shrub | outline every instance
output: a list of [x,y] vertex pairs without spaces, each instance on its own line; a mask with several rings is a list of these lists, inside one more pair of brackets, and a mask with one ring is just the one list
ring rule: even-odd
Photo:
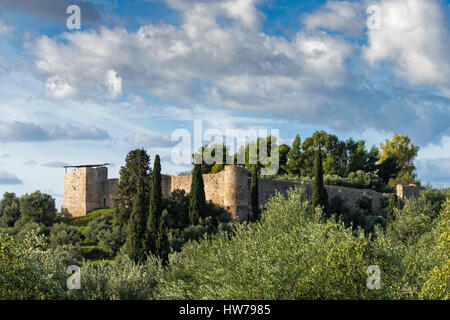
[[[280,193],[269,201],[259,223],[237,225],[234,234],[231,238],[224,232],[200,242],[188,242],[180,253],[175,253],[170,256],[170,268],[160,288],[159,298],[180,299],[300,299],[361,298],[367,294],[365,270],[370,263],[367,259],[368,244],[363,235],[355,238],[350,230],[330,221],[323,223],[321,210],[317,208],[314,214],[309,210],[309,202],[299,202],[302,193],[298,190],[289,192],[287,201]],[[230,270],[239,270],[239,272],[230,272]]]
[[358,207],[362,209],[366,215],[371,215],[372,213],[372,197],[369,196],[365,193],[363,193],[357,201],[357,203]]
[[333,214],[337,214],[338,216],[343,215],[346,210],[347,210],[345,206],[345,201],[341,194],[339,193],[336,194],[330,198],[330,213]]
[[421,299],[437,299],[450,300],[450,198],[447,198],[445,206],[442,210],[439,223],[440,231],[439,243],[438,248],[443,257],[442,263],[435,266],[428,276],[420,294]]
[[99,246],[82,246],[81,249],[81,253],[84,258],[90,260],[99,260],[109,258],[110,256],[109,252],[103,248]]
[[77,244],[80,240],[80,236],[76,228],[63,223],[57,223],[52,226],[50,233],[50,241],[53,246],[63,245]]
[[159,282],[162,277],[163,269],[159,260],[153,256],[149,256],[146,262],[141,264],[135,264],[127,255],[121,254],[112,262],[103,262],[98,264],[90,263],[85,263],[81,268],[81,290],[70,290],[67,294],[69,299],[85,299],[106,300],[129,299],[133,300],[154,298]]
[[22,196],[19,201],[20,205],[21,219],[28,221],[45,224],[43,225],[47,226],[51,226],[53,223],[56,216],[57,211],[55,205],[55,201],[50,195],[39,192],[41,191],[36,191],[36,192]]

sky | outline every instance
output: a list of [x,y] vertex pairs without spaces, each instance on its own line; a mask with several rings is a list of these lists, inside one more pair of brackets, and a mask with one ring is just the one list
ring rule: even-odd
[[[324,130],[344,140],[350,137],[366,140],[367,147],[391,138],[394,133],[406,134],[421,148],[415,163],[420,181],[442,187],[450,185],[450,0],[291,1],[283,0],[142,0],[138,1],[74,0],[0,0],[0,193],[14,192],[20,195],[38,190],[51,194],[60,207],[62,200],[64,165],[109,162],[109,177],[117,177],[129,150],[145,147],[153,160],[156,153],[162,157],[162,173],[175,174],[190,167],[172,163],[171,152],[178,142],[171,139],[174,130],[183,129],[193,133],[195,119],[202,122],[203,129],[279,129],[281,141],[290,144],[297,133],[304,139],[317,130]],[[81,29],[68,29],[67,21],[73,13],[65,11],[71,4],[80,7]]]

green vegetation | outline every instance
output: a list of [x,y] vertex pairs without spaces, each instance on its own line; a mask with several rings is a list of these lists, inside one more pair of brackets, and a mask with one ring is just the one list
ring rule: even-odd
[[329,208],[328,195],[323,182],[322,154],[320,149],[316,151],[316,159],[314,163],[314,181],[312,195],[312,208],[314,211],[317,206],[321,207],[325,215],[329,216]]
[[137,193],[138,179],[142,179],[144,184],[144,193],[148,195],[150,188],[149,183],[151,174],[150,165],[150,157],[144,149],[137,149],[129,152],[126,157],[125,162],[125,166],[122,166],[120,170],[120,177],[116,192],[114,199],[114,207],[117,213],[118,223],[122,225],[126,225],[131,216],[131,212],[133,209],[133,203],[134,197]]
[[198,224],[199,218],[205,218],[205,209],[206,201],[205,197],[204,184],[202,175],[201,166],[196,164],[193,171],[190,195],[189,210],[189,220],[192,225]]
[[[149,164],[150,158],[143,149],[130,151],[122,172],[114,209],[95,210],[84,217],[69,219],[58,216],[51,196],[38,192],[18,198],[14,193],[5,193],[0,203],[0,299],[449,299],[450,267],[449,244],[450,216],[450,190],[423,188],[418,199],[386,198],[377,216],[372,208],[372,198],[364,193],[354,207],[348,208],[345,199],[339,193],[328,199],[324,184],[334,179],[335,183],[354,184],[378,190],[389,190],[389,183],[415,176],[411,162],[417,150],[405,137],[396,137],[382,148],[383,162],[377,164],[378,150],[374,147],[367,153],[363,141],[342,141],[324,132],[317,132],[302,143],[298,135],[292,146],[280,145],[280,171],[276,178],[287,178],[313,184],[313,197],[308,201],[302,188],[290,189],[287,198],[277,192],[262,209],[258,208],[258,172],[262,164],[252,165],[251,203],[253,213],[257,212],[250,221],[238,224],[230,220],[230,215],[221,207],[205,200],[202,170],[220,172],[219,163],[194,165],[191,194],[176,189],[168,198],[162,198],[160,158],[156,155],[153,172]],[[68,290],[66,286],[68,265],[81,265],[81,290]],[[367,268],[374,265],[380,266],[382,281],[380,290],[367,289]],[[248,166],[251,146],[247,145],[242,151]],[[273,138],[267,138],[269,143],[277,143]],[[258,149],[262,139],[253,144]]]
[[381,192],[391,192],[398,183],[421,185],[417,179],[413,162],[420,148],[413,144],[408,136],[395,134],[391,140],[386,139],[384,143],[380,143],[380,149],[373,145],[368,151],[364,140],[355,141],[352,137],[345,141],[340,141],[337,136],[328,133],[324,131],[316,131],[311,137],[307,137],[302,143],[300,136],[296,136],[291,146],[284,144],[278,144],[275,137],[259,138],[255,141],[251,141],[232,156],[228,154],[228,148],[224,144],[207,146],[203,146],[192,158],[200,156],[200,152],[204,152],[205,158],[201,166],[202,173],[216,173],[222,171],[224,166],[216,161],[222,159],[223,163],[228,159],[233,159],[232,163],[246,168],[251,171],[254,163],[259,167],[270,167],[270,163],[262,164],[260,160],[260,147],[262,143],[267,144],[267,153],[270,158],[272,145],[279,148],[279,158],[271,161],[279,161],[279,169],[276,175],[269,178],[300,181],[312,183],[314,172],[315,151],[319,149],[322,151],[322,164],[325,184],[358,188],[366,188]]
[[146,247],[146,240],[145,238],[147,222],[148,202],[145,191],[144,180],[142,177],[137,180],[137,194],[133,198],[133,206],[130,218],[128,224],[128,228],[126,242],[126,251],[130,258],[137,263],[145,261],[146,255],[145,249]]
[[259,218],[260,211],[259,204],[259,200],[258,179],[258,167],[254,166],[252,171],[251,190],[251,205],[252,215],[251,220],[256,222]]
[[[53,247],[48,245],[45,236],[28,235],[25,241],[19,241],[10,236],[0,236],[0,298],[5,299],[212,299],[449,299],[449,231],[450,199],[441,201],[445,191],[431,190],[422,191],[419,199],[409,199],[404,202],[404,208],[396,210],[396,218],[386,230],[376,226],[372,234],[365,234],[361,228],[347,228],[344,222],[335,215],[327,219],[319,207],[312,213],[309,201],[298,201],[304,198],[301,188],[289,192],[287,199],[278,193],[271,199],[262,213],[261,219],[255,223],[234,225],[233,234],[222,232],[204,237],[202,241],[188,241],[179,252],[172,252],[164,269],[161,260],[152,255],[138,265],[125,255],[119,253],[113,262],[84,262],[81,267],[81,280],[82,286],[80,290],[67,290],[66,285],[68,260],[63,260]],[[381,290],[369,290],[366,285],[367,276],[366,271],[369,265],[378,265],[381,270]],[[361,206],[367,205],[369,199],[361,199]],[[338,204],[338,197],[333,197],[329,202]]]

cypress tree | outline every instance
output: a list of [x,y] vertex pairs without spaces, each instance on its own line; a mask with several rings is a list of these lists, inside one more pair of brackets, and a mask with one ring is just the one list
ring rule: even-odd
[[161,170],[160,159],[159,155],[156,155],[155,158],[153,171],[152,175],[150,196],[149,203],[148,217],[146,231],[147,229],[147,234],[146,239],[142,239],[145,243],[145,249],[147,253],[152,253],[156,255],[158,254],[157,245],[157,241],[159,236],[162,213],[162,198],[161,175]]
[[130,218],[133,207],[133,200],[137,193],[138,178],[144,177],[145,191],[148,195],[151,170],[150,169],[150,157],[144,149],[135,149],[128,153],[125,160],[125,166],[122,166],[120,170],[120,177],[116,192],[114,196],[114,208],[117,213],[117,221],[122,226],[126,226]]
[[395,194],[393,194],[389,200],[388,206],[386,212],[386,219],[387,225],[391,225],[393,222],[395,218],[395,209],[401,209],[402,207],[402,202],[400,198]]
[[145,251],[142,241],[145,235],[147,211],[148,211],[148,205],[147,196],[145,190],[145,185],[143,176],[137,179],[136,193],[137,192],[133,200],[133,204],[130,219],[128,223],[128,230],[126,242],[126,250],[130,258],[137,263],[145,262]]
[[157,254],[162,260],[164,265],[166,265],[168,261],[168,255],[170,251],[170,244],[168,239],[166,223],[165,224],[165,220],[162,216],[161,221],[161,223],[160,223],[158,235],[156,243]]
[[199,218],[204,217],[206,204],[206,200],[204,188],[204,183],[201,169],[201,165],[195,163],[193,172],[192,179],[190,194],[189,211],[189,218],[190,224],[198,224]]
[[251,199],[252,217],[252,221],[257,221],[259,218],[260,214],[258,196],[258,168],[255,164],[253,167],[252,173],[251,188]]
[[321,206],[326,216],[330,215],[329,214],[329,208],[328,195],[323,182],[323,177],[322,156],[322,152],[320,148],[316,151],[316,156],[314,164],[314,179],[312,199],[312,207],[313,211],[319,204]]

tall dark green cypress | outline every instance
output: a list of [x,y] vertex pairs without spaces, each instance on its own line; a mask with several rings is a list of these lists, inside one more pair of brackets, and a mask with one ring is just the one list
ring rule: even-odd
[[395,219],[395,209],[401,209],[402,207],[402,200],[395,194],[393,194],[389,200],[388,206],[386,212],[386,222],[388,226],[392,224]]
[[144,239],[145,235],[148,206],[147,193],[146,195],[145,188],[144,177],[140,176],[137,180],[137,184],[136,188],[137,192],[133,200],[133,205],[128,225],[128,229],[126,243],[126,250],[130,258],[137,263],[141,263],[145,261],[146,255],[142,240]]
[[130,218],[133,205],[134,198],[137,193],[137,181],[140,177],[144,177],[145,191],[148,196],[151,172],[150,167],[150,157],[144,149],[135,149],[128,153],[125,160],[125,166],[122,166],[120,170],[120,177],[114,197],[114,208],[117,213],[117,222],[122,226],[126,226]]
[[170,244],[168,238],[167,229],[165,221],[165,220],[162,216],[159,229],[158,236],[156,243],[157,255],[161,258],[164,265],[166,265],[168,261],[168,257],[170,250]]
[[312,199],[312,209],[316,208],[319,204],[322,208],[325,215],[328,216],[329,214],[329,208],[328,195],[323,182],[323,175],[322,156],[322,152],[320,148],[316,151],[316,156],[314,164],[314,179]]
[[199,218],[204,216],[205,214],[206,200],[204,188],[204,183],[200,164],[195,164],[193,172],[192,179],[190,194],[189,211],[189,218],[190,224],[194,224],[194,225],[198,224]]
[[251,191],[251,201],[252,217],[252,221],[256,221],[259,219],[260,215],[259,203],[258,198],[258,166],[254,165],[252,169]]
[[155,158],[153,171],[152,175],[150,196],[149,203],[149,211],[147,223],[147,236],[143,240],[145,244],[145,249],[147,253],[152,253],[158,255],[157,243],[159,235],[162,213],[162,197],[161,174],[161,170],[160,159],[159,155],[156,155]]

